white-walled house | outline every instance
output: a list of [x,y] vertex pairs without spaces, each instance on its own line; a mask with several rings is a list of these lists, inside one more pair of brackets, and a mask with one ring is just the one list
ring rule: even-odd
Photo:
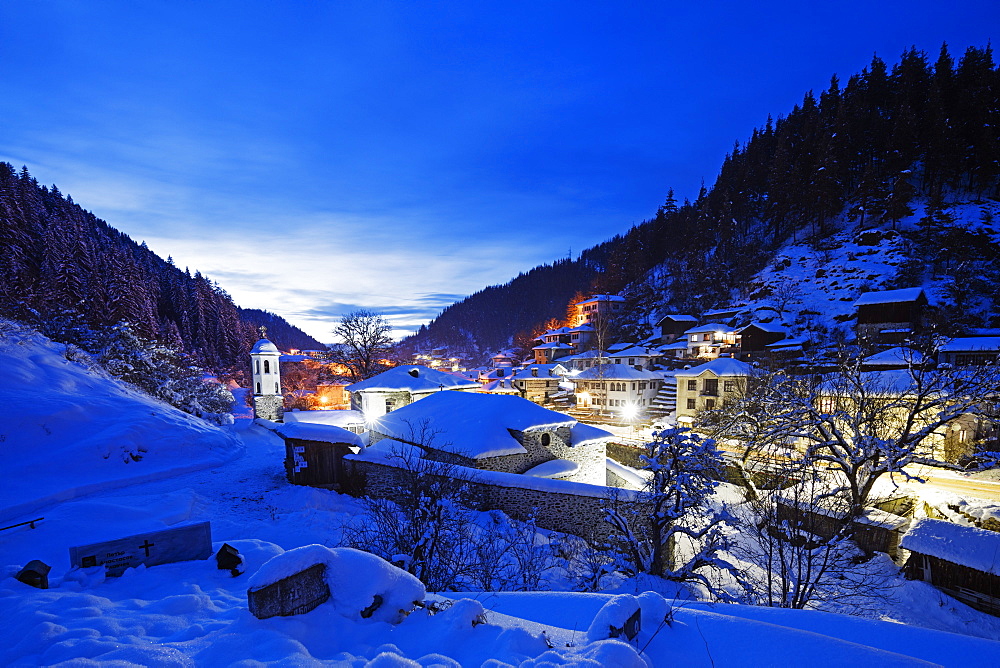
[[684,331],[684,336],[687,342],[687,356],[692,359],[714,359],[727,352],[734,352],[738,335],[732,326],[716,322],[697,326]]
[[576,402],[577,408],[594,412],[632,413],[629,417],[644,414],[664,382],[662,373],[638,369],[632,366],[620,364],[601,364],[584,371],[571,379],[575,386]]
[[608,354],[611,364],[622,364],[635,367],[639,369],[649,369],[651,365],[655,365],[660,355],[660,351],[640,346],[631,346]]
[[698,412],[717,408],[727,399],[742,396],[746,389],[746,382],[753,368],[748,364],[730,357],[720,357],[690,369],[678,370],[675,374],[677,384],[676,397],[676,414],[678,423],[691,423]]
[[560,364],[532,364],[517,370],[510,380],[512,386],[519,390],[521,396],[535,403],[542,404],[547,402],[553,394],[558,392],[561,379],[570,372]]
[[602,319],[614,319],[620,313],[624,306],[625,299],[619,295],[596,294],[574,304],[576,311],[574,325],[578,326],[593,323]]
[[473,392],[481,390],[481,383],[462,376],[417,365],[406,365],[393,368],[371,378],[350,385],[345,388],[350,394],[352,410],[361,410],[368,421],[437,392],[451,390]]

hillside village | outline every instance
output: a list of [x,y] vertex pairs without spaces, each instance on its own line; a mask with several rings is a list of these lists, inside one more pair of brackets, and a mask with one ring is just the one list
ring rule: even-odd
[[[526,360],[515,350],[496,351],[485,366],[467,369],[447,350],[431,351],[360,382],[342,385],[341,410],[284,411],[266,370],[286,369],[295,362],[262,339],[254,349],[257,417],[285,439],[288,481],[404,502],[407,469],[464,481],[475,505],[535,521],[541,527],[583,537],[613,539],[604,504],[612,497],[640,517],[656,490],[648,471],[657,451],[649,446],[688,431],[716,436],[725,462],[723,477],[747,498],[771,489],[779,516],[828,541],[846,534],[868,554],[886,553],[908,577],[929,581],[977,609],[1000,614],[1000,591],[995,568],[962,555],[994,551],[1000,531],[1000,495],[978,501],[936,489],[934,478],[993,464],[997,448],[995,413],[1000,330],[970,328],[956,336],[943,336],[941,309],[934,285],[873,289],[893,277],[899,260],[895,234],[865,229],[814,271],[817,283],[830,276],[846,285],[812,290],[808,281],[799,282],[794,293],[750,299],[696,315],[667,313],[657,317],[653,335],[638,342],[613,338],[625,298],[599,293],[571,303],[567,320],[538,334]],[[850,502],[823,490],[804,492],[803,469],[775,466],[774,456],[810,459],[816,448],[837,452],[837,446],[812,434],[786,437],[769,452],[719,422],[737,421],[763,379],[776,375],[814,386],[806,407],[831,425],[869,410],[865,402],[877,394],[876,419],[850,428],[913,441],[903,456],[885,463],[870,478],[874,486]],[[803,465],[828,484],[837,474],[821,471],[863,464],[822,454]],[[776,265],[806,265],[792,244]],[[978,389],[973,397],[962,396],[949,369]],[[844,374],[843,350],[855,350],[854,375]],[[683,570],[672,551],[672,574]],[[828,335],[839,326],[839,344]],[[936,403],[949,386],[955,393]]]

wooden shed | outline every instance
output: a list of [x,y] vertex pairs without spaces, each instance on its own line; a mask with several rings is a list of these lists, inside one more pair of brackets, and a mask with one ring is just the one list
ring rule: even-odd
[[[884,552],[894,559],[897,555],[901,537],[910,521],[906,518],[874,508],[867,508],[862,516],[852,521],[852,538],[855,544],[866,553]],[[832,509],[795,501],[793,497],[778,495],[777,500],[777,516],[779,520],[791,522],[809,532],[825,539],[833,537],[840,529],[843,524],[845,513]]]
[[903,538],[901,547],[911,552],[903,570],[908,578],[924,580],[971,607],[1000,617],[1000,533],[929,518],[923,518],[914,522]]
[[334,489],[340,489],[345,481],[345,471],[342,458],[347,454],[358,452],[365,446],[361,436],[337,426],[322,424],[299,422],[282,424],[276,431],[284,439],[286,452],[284,463],[288,480],[295,484]]

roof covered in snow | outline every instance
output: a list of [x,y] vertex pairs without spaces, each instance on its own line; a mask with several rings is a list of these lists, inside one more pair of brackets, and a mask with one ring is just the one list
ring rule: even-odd
[[738,334],[741,333],[750,328],[756,328],[762,331],[770,333],[777,333],[786,334],[786,330],[783,328],[777,325],[767,323],[753,322],[736,330]]
[[342,443],[364,447],[364,443],[359,435],[337,426],[325,424],[298,422],[284,423],[276,429],[277,433],[287,438],[316,441],[331,443]]
[[1000,351],[1000,336],[976,336],[974,337],[962,337],[953,339],[941,345],[939,350],[943,352],[987,351]]
[[640,346],[634,346],[614,352],[613,356],[618,357],[632,357],[655,356],[656,352]]
[[580,468],[579,464],[571,460],[563,459],[554,459],[538,465],[524,472],[524,475],[532,476],[542,478],[565,478],[578,472]]
[[289,411],[285,412],[282,419],[286,424],[295,423],[307,423],[331,425],[343,427],[365,423],[362,411],[350,410],[307,410],[305,411]]
[[685,331],[684,334],[704,333],[711,332],[728,332],[733,331],[733,328],[729,325],[722,323],[708,323],[694,327]]
[[[536,431],[561,426],[574,427],[577,423],[574,418],[542,407],[521,397],[495,394],[451,392],[440,392],[398,409],[378,418],[372,428],[379,433],[402,440],[413,441],[425,423],[434,434],[433,442],[423,444],[431,448],[478,459],[527,452],[509,431]],[[607,432],[592,428],[608,436]]]
[[866,292],[861,295],[854,303],[855,307],[860,306],[904,302],[909,302],[917,300],[923,293],[926,299],[923,288],[917,287],[900,289],[880,291]]
[[690,369],[680,370],[675,373],[676,377],[683,377],[698,376],[706,372],[711,372],[718,376],[745,376],[750,375],[752,367],[746,363],[730,357],[720,357]]
[[912,363],[918,365],[924,362],[924,356],[917,351],[907,348],[898,346],[879,352],[864,359],[864,364],[872,366],[891,366],[906,365]]
[[667,314],[659,319],[656,324],[660,325],[666,321],[681,322],[691,322],[695,323],[699,320],[693,316],[685,314]]
[[412,393],[429,392],[440,390],[479,388],[479,383],[456,374],[441,371],[418,365],[406,365],[393,368],[369,379],[352,384],[345,388],[348,392],[375,391],[397,391],[404,390]]
[[279,351],[275,344],[266,339],[260,339],[255,344],[251,350],[251,354],[268,353],[279,353]]
[[573,380],[650,380],[662,378],[662,374],[655,372],[644,370],[639,370],[630,365],[622,364],[599,364],[583,371],[573,378]]
[[1000,576],[1000,533],[940,520],[924,518],[915,521],[902,539],[901,546],[908,550],[935,557],[994,575]]
[[600,357],[607,357],[608,353],[596,350],[592,350],[562,359],[561,361],[565,362],[577,360],[585,360]]
[[578,304],[582,304],[600,301],[624,302],[626,298],[616,295],[596,294],[575,303]]

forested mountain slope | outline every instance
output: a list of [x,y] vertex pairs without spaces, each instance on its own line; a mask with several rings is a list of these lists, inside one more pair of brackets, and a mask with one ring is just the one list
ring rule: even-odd
[[321,344],[273,314],[252,310],[241,312],[226,292],[206,276],[176,267],[170,258],[163,259],[76,204],[55,187],[40,186],[25,167],[19,173],[8,163],[0,163],[0,277],[0,314],[36,325],[59,317],[99,329],[127,320],[138,335],[186,352],[203,365],[217,368],[240,362],[259,335],[256,328],[265,323],[280,347],[323,348]]
[[[914,197],[928,200],[928,218],[939,219],[950,201],[1000,197],[1000,76],[990,47],[971,47],[956,61],[944,45],[935,60],[915,49],[907,51],[891,68],[877,56],[866,69],[843,82],[835,76],[819,96],[810,91],[790,113],[757,129],[744,144],[736,143],[712,188],[703,190],[694,202],[677,203],[671,191],[654,217],[581,254],[579,258],[537,267],[506,284],[485,289],[450,307],[404,344],[410,349],[450,346],[486,351],[508,345],[516,336],[534,331],[549,318],[562,318],[568,302],[577,291],[625,292],[636,322],[657,308],[697,314],[728,301],[770,262],[781,245],[796,239],[818,243],[848,223],[864,228],[894,223],[914,214]],[[927,224],[925,246],[930,249],[944,225]]]

